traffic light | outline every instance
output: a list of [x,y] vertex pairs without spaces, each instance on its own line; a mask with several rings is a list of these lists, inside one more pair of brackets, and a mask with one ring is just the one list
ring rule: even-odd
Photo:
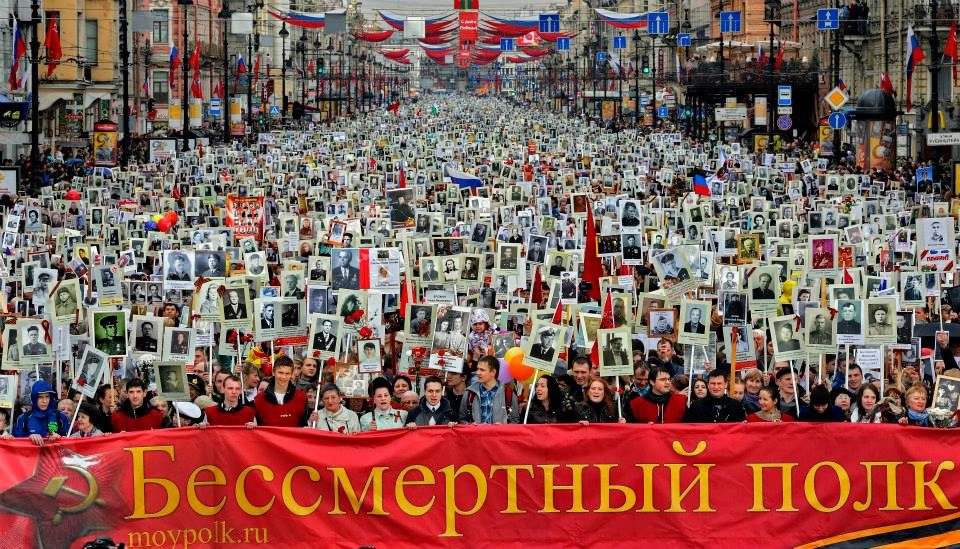
[[318,73],[322,74],[323,72],[324,74],[325,65],[325,61],[323,58],[319,58],[321,59],[318,59],[317,67]]
[[650,72],[649,57],[646,53],[642,57],[642,73],[645,74],[651,73]]

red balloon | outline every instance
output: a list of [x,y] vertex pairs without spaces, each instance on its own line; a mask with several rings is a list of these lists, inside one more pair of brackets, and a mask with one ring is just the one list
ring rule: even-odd
[[162,218],[157,222],[157,226],[160,231],[165,233],[169,231],[172,225],[167,218]]
[[178,214],[174,211],[170,211],[166,213],[164,217],[170,221],[171,225],[175,225],[179,219]]

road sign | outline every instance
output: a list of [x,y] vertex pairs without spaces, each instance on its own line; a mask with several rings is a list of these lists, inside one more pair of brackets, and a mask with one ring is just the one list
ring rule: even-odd
[[539,17],[539,33],[555,33],[560,32],[560,16],[558,12],[557,14],[541,14]]
[[557,43],[556,41],[558,51],[570,51],[570,38],[558,38]]
[[839,29],[839,9],[835,8],[817,9],[817,30],[835,30]]
[[849,101],[849,96],[842,90],[839,87],[835,87],[834,89],[827,93],[823,100],[834,110],[838,110]]
[[597,54],[597,61],[600,62],[604,62],[606,59],[606,52],[602,51],[598,51]]
[[777,110],[778,114],[786,114],[791,115],[793,114],[792,107],[778,107]]
[[514,42],[512,38],[500,38],[500,51],[512,51],[514,48]]
[[613,48],[618,50],[627,48],[627,40],[626,36],[613,36]]
[[779,85],[778,88],[778,101],[777,105],[781,107],[792,106],[792,87],[789,85]]
[[272,117],[277,117],[281,116],[281,107],[278,105],[271,105],[269,109],[269,115]]
[[960,132],[942,132],[938,133],[927,133],[927,146],[943,146],[960,145]]
[[731,33],[740,33],[742,20],[740,11],[722,11],[720,14],[720,31],[722,34]]
[[677,47],[690,47],[692,43],[691,35],[688,33],[681,33],[677,35]]
[[715,118],[717,122],[734,121],[742,121],[747,119],[747,111],[746,107],[730,107],[726,108],[715,108]]
[[668,12],[649,12],[647,16],[647,24],[648,34],[656,35],[659,34],[663,35],[668,34],[669,28],[669,16]]
[[650,103],[650,98],[649,94],[645,93],[641,93],[640,96],[640,104],[642,105],[646,105]]
[[666,107],[659,107],[657,110],[658,117],[663,118],[665,118],[669,116],[669,109]]
[[777,126],[780,130],[784,131],[789,130],[792,126],[792,118],[788,115],[782,115],[777,118]]
[[209,113],[214,116],[218,116],[221,115],[221,98],[211,98],[209,106]]
[[828,123],[831,128],[835,130],[839,130],[844,128],[847,123],[847,118],[842,112],[836,111],[828,115]]

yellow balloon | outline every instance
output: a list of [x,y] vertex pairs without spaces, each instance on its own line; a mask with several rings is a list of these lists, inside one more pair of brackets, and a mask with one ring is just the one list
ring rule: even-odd
[[523,351],[520,347],[512,347],[506,351],[504,356],[504,360],[511,368],[515,367],[522,366],[525,355]]
[[162,215],[158,214],[154,214],[151,218],[154,222],[158,222],[162,219]]

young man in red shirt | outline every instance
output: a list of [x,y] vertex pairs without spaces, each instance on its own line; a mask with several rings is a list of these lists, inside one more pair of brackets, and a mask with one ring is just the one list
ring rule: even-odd
[[686,399],[682,394],[671,392],[671,375],[668,369],[662,366],[655,366],[649,370],[649,386],[645,392],[630,401],[630,407],[636,423],[681,423],[686,411]]
[[127,398],[111,416],[112,429],[114,433],[125,431],[140,431],[162,428],[163,415],[146,401],[146,387],[143,381],[139,379],[133,379],[127,382],[126,388]]
[[220,404],[208,407],[204,411],[209,425],[245,425],[249,428],[256,426],[255,418],[256,411],[252,405],[240,403],[240,398],[242,391],[242,383],[239,378],[231,374],[224,378],[222,382],[223,399]]
[[256,395],[254,402],[257,424],[264,426],[301,427],[306,426],[307,415],[306,410],[306,396],[304,392],[297,389],[291,382],[293,375],[294,364],[291,358],[287,356],[278,357],[273,366],[273,379],[264,391]]

